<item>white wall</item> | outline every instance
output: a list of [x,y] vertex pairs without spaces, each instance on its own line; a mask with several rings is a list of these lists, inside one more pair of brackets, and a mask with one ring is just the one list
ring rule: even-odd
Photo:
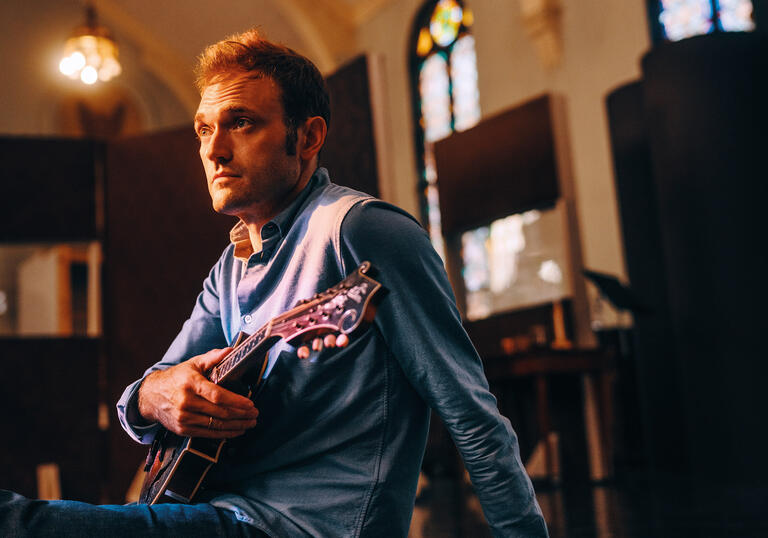
[[[625,276],[604,101],[606,94],[619,85],[640,76],[639,59],[649,47],[645,3],[638,0],[563,0],[562,32],[563,54],[561,64],[551,69],[544,68],[537,55],[536,49],[522,24],[520,6],[518,0],[467,0],[475,15],[474,33],[478,60],[480,101],[484,118],[546,92],[555,92],[566,97],[574,178],[585,265],[589,268]],[[416,0],[396,0],[380,11],[359,30],[360,50],[385,55],[387,90],[392,123],[395,185],[385,191],[390,193],[391,201],[416,214],[418,206],[416,189],[417,177],[414,153],[407,50],[413,18],[421,2]]]

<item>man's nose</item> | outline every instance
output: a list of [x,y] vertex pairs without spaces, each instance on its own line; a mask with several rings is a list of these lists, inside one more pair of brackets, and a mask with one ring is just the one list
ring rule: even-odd
[[208,139],[204,154],[205,158],[215,162],[227,162],[231,160],[232,156],[231,144],[229,138],[225,129],[217,128]]

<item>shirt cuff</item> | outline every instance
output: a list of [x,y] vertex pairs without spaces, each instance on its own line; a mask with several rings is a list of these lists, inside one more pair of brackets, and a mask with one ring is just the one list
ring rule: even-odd
[[125,392],[118,405],[119,417],[122,424],[127,433],[134,439],[143,444],[148,444],[152,442],[157,432],[161,427],[158,422],[150,422],[146,421],[139,411],[138,400],[139,390],[145,378],[138,381]]

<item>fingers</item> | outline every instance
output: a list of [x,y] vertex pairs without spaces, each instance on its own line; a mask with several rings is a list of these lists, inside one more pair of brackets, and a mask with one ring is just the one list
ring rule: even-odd
[[[259,414],[252,401],[245,397],[230,391],[211,382],[203,376],[203,371],[223,358],[230,350],[214,350],[162,371],[156,372],[147,376],[139,391],[139,412],[146,420],[160,422],[169,430],[180,435],[191,436],[193,431],[199,433],[200,427],[208,424],[206,422],[210,416],[223,421],[234,420],[254,421]],[[243,431],[243,424],[234,424],[223,429],[231,436]]]
[[349,342],[349,337],[345,334],[340,334],[336,339],[336,346],[342,348],[347,346]]
[[178,435],[190,437],[207,437],[211,438],[234,437],[242,434],[249,429],[257,425],[258,410],[254,408],[244,416],[240,411],[234,411],[216,407],[209,404],[203,404],[198,407],[206,408],[207,412],[190,411],[190,405],[182,409],[177,409],[167,416],[163,423],[167,429]]
[[252,401],[244,397],[212,384],[213,386],[205,389],[203,394],[198,395],[198,398],[189,401],[185,407],[187,411],[193,412],[205,416],[223,420],[238,419],[254,419],[258,417],[259,412]]
[[[198,380],[194,391],[202,398],[202,401],[194,402],[200,406],[193,409],[207,415],[211,415],[218,418],[228,418],[231,416],[249,416],[255,409],[253,401],[246,397],[226,389],[203,378]],[[216,413],[216,409],[225,414],[223,416]]]
[[311,343],[311,352],[309,346],[307,345],[300,346],[297,350],[297,356],[301,359],[308,359],[312,352],[320,352],[325,348],[346,347],[349,342],[349,337],[345,334],[340,334],[337,336],[332,334],[328,334],[323,338],[315,338]]
[[205,372],[217,364],[231,352],[233,348],[228,347],[221,349],[214,349],[204,354],[195,357],[189,360],[192,362],[197,366],[198,366],[201,372]]
[[232,420],[224,420],[211,417],[206,417],[199,414],[195,425],[187,426],[185,435],[192,437],[225,438],[237,437],[257,425],[257,419],[242,420],[238,419]]
[[191,419],[194,423],[184,427],[181,435],[192,437],[221,438],[231,438],[239,436],[256,426],[258,420],[254,419],[242,420],[238,419],[232,420],[224,420],[202,415],[196,415],[195,419]]

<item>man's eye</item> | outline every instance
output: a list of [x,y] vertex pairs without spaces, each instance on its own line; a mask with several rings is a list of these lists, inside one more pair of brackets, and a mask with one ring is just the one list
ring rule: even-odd
[[245,127],[251,123],[249,119],[248,118],[240,117],[242,118],[237,118],[234,123],[235,127],[237,128],[241,128]]
[[196,133],[198,137],[202,137],[207,136],[211,133],[211,129],[206,126],[202,126],[197,129],[197,133]]

